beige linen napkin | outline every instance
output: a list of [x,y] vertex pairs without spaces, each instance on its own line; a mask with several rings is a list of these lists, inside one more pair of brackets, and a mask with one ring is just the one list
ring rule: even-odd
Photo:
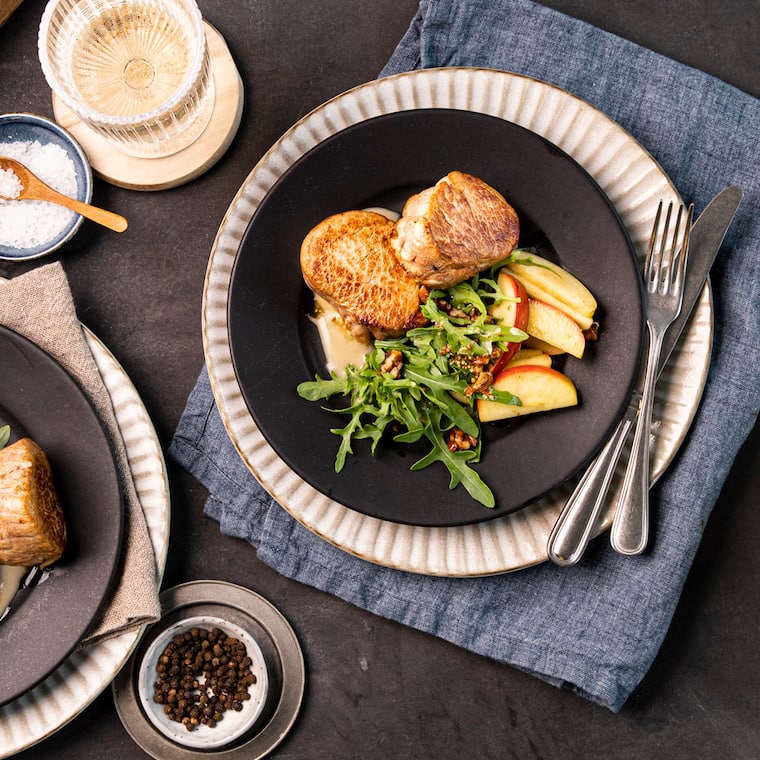
[[30,339],[58,361],[79,383],[91,400],[111,438],[125,505],[125,524],[122,554],[112,595],[100,616],[81,644],[88,645],[157,620],[160,615],[155,559],[143,512],[134,487],[125,448],[108,394],[86,341],[76,313],[67,278],[59,262],[37,268],[10,280],[0,280],[0,323]]

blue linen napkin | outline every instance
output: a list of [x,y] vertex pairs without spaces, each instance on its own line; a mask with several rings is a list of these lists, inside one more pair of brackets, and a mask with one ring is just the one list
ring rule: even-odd
[[656,157],[686,200],[694,202],[698,212],[723,187],[733,183],[744,190],[745,198],[712,273],[716,328],[713,358],[700,409],[678,457],[652,492],[653,542],[646,554],[632,559],[615,555],[605,539],[594,542],[581,563],[570,569],[546,564],[514,573],[478,579],[454,579],[422,576],[373,565],[339,550],[303,528],[263,490],[234,451],[216,409],[207,374],[202,370],[170,448],[170,455],[210,490],[205,513],[219,522],[223,533],[246,539],[256,548],[259,558],[284,575],[323,590],[384,617],[404,623],[520,669],[618,712],[647,672],[662,643],[710,513],[735,456],[758,416],[760,390],[757,380],[760,339],[758,284],[760,280],[760,230],[758,145],[759,101],[724,83],[608,33],[527,0],[422,0],[418,14],[381,75],[423,67],[478,66],[507,70],[549,81],[584,98],[623,126]]

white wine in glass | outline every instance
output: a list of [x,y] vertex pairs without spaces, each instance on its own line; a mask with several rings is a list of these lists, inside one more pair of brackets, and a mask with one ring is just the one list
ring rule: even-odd
[[43,16],[40,33],[40,58],[49,84],[63,102],[90,126],[112,141],[124,152],[140,156],[170,155],[192,143],[208,124],[213,108],[213,86],[202,19],[195,3],[182,0],[51,0]]

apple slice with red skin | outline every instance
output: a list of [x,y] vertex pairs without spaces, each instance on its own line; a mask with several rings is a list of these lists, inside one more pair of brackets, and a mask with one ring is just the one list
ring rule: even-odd
[[550,345],[579,359],[583,357],[585,346],[585,337],[581,328],[575,321],[564,312],[552,305],[535,299],[529,299],[529,317],[526,332],[532,337]]
[[[502,269],[498,276],[498,284],[502,293],[508,300],[501,301],[490,308],[490,315],[500,324],[507,327],[513,327],[526,332],[529,316],[529,301],[527,292],[521,282],[515,277]],[[519,342],[509,342],[504,351],[496,362],[491,370],[494,376],[500,372],[514,356],[523,344]]]
[[590,329],[597,306],[594,296],[582,282],[564,268],[536,254],[525,251],[524,261],[510,261],[505,267],[521,281],[530,297],[553,305],[566,313],[577,322],[582,329]]
[[478,399],[476,403],[479,418],[483,423],[522,416],[529,414],[574,406],[578,403],[577,393],[574,383],[564,374],[552,368],[542,366],[526,365],[504,369],[493,382],[494,389],[511,393],[519,398],[522,405],[513,405],[485,399]]

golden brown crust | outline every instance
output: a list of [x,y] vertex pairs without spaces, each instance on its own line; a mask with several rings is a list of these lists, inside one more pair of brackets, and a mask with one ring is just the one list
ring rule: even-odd
[[519,240],[519,222],[516,212],[498,191],[478,178],[460,171],[452,171],[435,185],[410,198],[405,205],[402,217],[397,223],[393,245],[400,263],[419,282],[431,287],[446,288],[471,277],[509,256]]
[[47,566],[61,557],[66,544],[66,526],[62,508],[54,484],[51,468],[44,451],[31,439],[25,438],[0,450],[0,564],[16,565],[29,567],[34,565]]
[[390,243],[396,224],[379,213],[364,211],[347,211],[327,218],[314,227],[303,241],[300,254],[301,269],[306,283],[311,290],[336,307],[344,319],[364,325],[375,337],[396,336],[425,322],[420,312],[419,285],[405,270],[395,257]]

